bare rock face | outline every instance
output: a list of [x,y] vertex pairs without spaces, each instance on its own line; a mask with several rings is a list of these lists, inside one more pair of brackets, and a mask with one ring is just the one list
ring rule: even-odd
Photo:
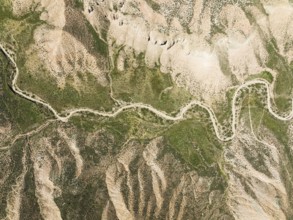
[[231,146],[226,152],[227,164],[226,170],[229,176],[228,196],[229,200],[228,204],[235,215],[236,219],[244,219],[248,218],[255,219],[286,219],[287,214],[285,210],[288,210],[289,201],[285,186],[282,180],[280,172],[282,168],[281,156],[276,146],[276,142],[271,143],[261,142],[255,140],[249,136],[247,131],[243,130],[237,139],[233,142]]
[[[278,46],[283,52],[285,45],[291,47],[282,36],[286,33],[292,34],[291,28],[286,28],[292,14],[292,7],[286,2],[281,3],[265,2],[257,4],[252,4],[248,1],[241,1],[237,4],[203,1],[186,1],[180,2],[168,1],[164,2],[144,1],[105,1],[97,4],[93,1],[85,1],[84,5],[85,9],[84,13],[92,25],[99,31],[100,21],[98,14],[102,13],[109,20],[108,41],[114,43],[110,50],[114,50],[122,45],[133,50],[135,54],[144,53],[146,65],[152,67],[159,65],[162,72],[170,73],[174,81],[190,90],[194,95],[201,96],[209,103],[213,102],[216,97],[221,98],[226,88],[234,84],[232,76],[239,82],[243,82],[250,75],[264,71],[267,67],[268,53],[266,45],[272,38],[276,38]],[[282,55],[291,63],[291,50],[287,49]],[[285,30],[277,33],[275,28],[279,23]],[[283,13],[286,21],[282,22],[276,16]]]
[[[26,1],[25,4],[21,4],[17,1],[13,1],[13,11],[16,16],[20,16],[29,12],[27,8],[34,10],[40,14],[39,18],[44,24],[37,27],[33,37],[34,42],[31,47],[27,52],[28,60],[27,58],[26,68],[34,73],[44,66],[56,80],[59,87],[64,87],[68,76],[73,77],[75,81],[78,81],[77,74],[81,72],[86,73],[91,73],[103,87],[108,84],[106,77],[108,64],[107,63],[107,59],[102,54],[93,54],[93,40],[88,38],[83,40],[80,36],[86,35],[88,33],[80,32],[77,37],[73,29],[80,29],[81,26],[78,24],[78,20],[82,20],[82,24],[86,26],[88,21],[85,20],[83,15],[80,11],[74,14],[72,14],[74,10],[70,2],[60,1],[40,1]],[[74,16],[76,20],[72,20]],[[89,32],[87,28],[85,32]]]
[[[270,56],[266,46],[275,40],[280,53],[289,64],[292,60],[292,44],[290,37],[293,32],[291,26],[292,6],[287,2],[261,2],[253,4],[248,1],[239,1],[236,5],[228,1],[224,3],[209,1],[165,1],[161,2],[149,1],[121,1],[113,0],[97,1],[87,0],[82,3],[83,12],[73,7],[75,1],[58,1],[57,5],[51,1],[42,0],[34,2],[26,1],[24,5],[13,0],[13,8],[16,15],[26,12],[28,7],[23,5],[37,6],[37,10],[41,11],[40,18],[46,25],[39,26],[34,35],[35,43],[33,53],[39,53],[40,65],[45,65],[58,80],[59,85],[64,85],[66,76],[78,72],[89,72],[95,75],[103,86],[107,83],[105,65],[107,61],[104,57],[93,54],[93,45],[89,37],[83,38],[87,34],[83,25],[88,22],[108,46],[112,61],[116,59],[117,48],[122,47],[127,48],[128,53],[145,54],[144,60],[146,65],[151,68],[159,65],[162,72],[171,74],[173,80],[180,86],[186,87],[194,96],[203,98],[207,103],[212,104],[217,99],[222,100],[227,87],[244,82],[248,76],[272,68],[267,64]],[[82,33],[76,33],[78,28]],[[124,53],[124,49],[117,52]],[[277,16],[282,15],[282,20]]]
[[[214,194],[220,194],[220,191],[210,191],[213,178],[202,177],[193,171],[185,171],[171,155],[166,155],[162,154],[162,138],[157,138],[148,143],[143,151],[139,150],[136,143],[130,143],[118,158],[116,163],[111,165],[106,172],[106,181],[111,203],[112,203],[119,219],[141,219],[145,218],[154,219],[166,218],[171,219],[177,218],[182,219],[192,218],[193,215],[199,215],[201,209],[195,206],[195,201],[199,198],[203,199],[200,205],[202,209],[202,215],[212,216],[212,209],[217,209],[218,201],[212,198]],[[172,172],[173,164],[177,165],[177,170]],[[206,207],[209,203],[216,207],[210,208]],[[104,210],[103,214],[108,215],[107,210]],[[206,200],[210,195],[211,201]],[[180,169],[183,173],[179,174]]]
[[45,219],[78,219],[88,216],[88,218],[109,219],[193,219],[195,215],[203,219],[228,219],[232,217],[229,212],[222,209],[227,206],[220,201],[224,198],[224,192],[219,188],[212,186],[222,180],[215,176],[205,176],[189,168],[172,155],[165,144],[162,136],[143,143],[137,140],[130,140],[124,143],[120,150],[110,148],[116,145],[116,141],[111,134],[101,130],[91,133],[86,137],[77,134],[75,129],[60,127],[55,131],[45,131],[41,137],[32,138],[29,143],[22,145],[26,152],[23,156],[24,167],[11,193],[15,194],[9,202],[8,214],[12,219],[15,214],[22,218],[26,212],[38,212],[38,210],[22,210],[23,203],[31,201],[16,202],[17,197],[21,199],[25,192],[33,190],[34,202],[38,204],[40,216]]

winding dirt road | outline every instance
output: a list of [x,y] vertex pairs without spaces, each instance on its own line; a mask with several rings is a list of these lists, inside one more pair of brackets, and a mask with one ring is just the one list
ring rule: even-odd
[[166,120],[172,121],[176,121],[183,120],[186,112],[195,106],[199,106],[203,108],[208,112],[214,128],[217,138],[222,141],[228,141],[233,139],[235,135],[238,121],[238,118],[236,106],[236,100],[240,91],[243,89],[253,85],[260,84],[265,85],[267,92],[267,106],[270,113],[276,118],[283,121],[291,120],[293,116],[293,100],[292,103],[292,110],[288,115],[284,117],[280,115],[273,111],[272,107],[271,98],[273,95],[268,82],[262,79],[255,79],[247,82],[239,86],[235,92],[233,97],[232,104],[232,135],[227,137],[222,135],[219,128],[219,124],[214,112],[210,107],[201,102],[194,100],[182,107],[176,116],[169,116],[166,112],[158,110],[150,105],[142,103],[133,103],[121,105],[119,109],[114,111],[107,112],[95,110],[88,108],[79,108],[68,110],[62,113],[58,113],[51,105],[40,98],[34,94],[21,90],[17,85],[17,81],[19,74],[19,70],[16,63],[8,51],[0,43],[0,48],[7,57],[15,67],[15,73],[14,77],[12,81],[12,88],[14,92],[22,97],[35,103],[40,104],[46,107],[53,113],[57,120],[64,122],[68,122],[71,117],[77,114],[84,113],[90,113],[101,116],[106,117],[114,117],[126,110],[138,108],[142,109],[146,109],[160,117]]

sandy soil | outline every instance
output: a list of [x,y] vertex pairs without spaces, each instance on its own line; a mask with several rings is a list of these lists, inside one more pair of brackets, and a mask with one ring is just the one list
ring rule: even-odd
[[22,194],[24,187],[24,182],[25,176],[27,172],[27,167],[26,163],[27,157],[25,151],[24,152],[21,163],[23,164],[23,169],[22,173],[18,176],[16,180],[16,184],[11,187],[12,189],[10,193],[8,195],[6,211],[6,218],[4,219],[11,220],[19,220],[20,218],[20,210],[22,202]]
[[[272,143],[264,145],[255,142],[247,130],[246,131],[242,130],[231,146],[227,151],[230,154],[234,154],[233,158],[226,158],[228,169],[225,170],[229,175],[229,190],[228,196],[229,200],[228,203],[236,219],[286,219],[285,213],[283,211],[288,207],[288,201],[286,191],[279,172],[279,154],[276,146]],[[245,156],[243,146],[250,148],[250,155],[254,155],[254,153],[256,146],[261,147],[263,151],[270,151],[269,157],[264,155],[264,162],[270,172],[270,176],[267,175],[255,169]]]
[[[62,220],[61,216],[60,211],[54,200],[55,191],[60,191],[60,189],[56,186],[54,184],[50,179],[50,174],[52,167],[51,161],[47,154],[41,151],[33,151],[32,158],[31,158],[34,163],[33,167],[34,169],[35,184],[36,190],[35,194],[37,198],[40,209],[41,214],[44,219],[49,220]],[[47,145],[41,141],[40,142],[41,145]]]
[[[268,57],[262,37],[257,26],[250,23],[246,15],[238,5],[227,5],[220,9],[216,22],[222,25],[225,33],[211,34],[212,7],[204,7],[204,1],[197,1],[193,4],[183,3],[179,6],[178,14],[185,12],[185,17],[191,18],[188,25],[190,33],[186,34],[186,28],[182,25],[182,21],[171,15],[167,8],[175,3],[168,1],[163,1],[165,4],[159,12],[153,10],[145,1],[139,0],[132,2],[126,0],[122,2],[122,8],[114,9],[118,2],[114,0],[103,1],[98,4],[91,0],[85,0],[84,5],[84,14],[94,28],[100,33],[104,27],[101,20],[101,16],[105,16],[109,21],[108,40],[112,53],[117,47],[125,46],[136,54],[145,53],[145,61],[149,68],[159,64],[162,72],[170,73],[174,81],[180,86],[188,88],[191,93],[198,98],[202,98],[209,105],[213,104],[215,100],[224,99],[226,90],[232,83],[230,74],[234,74],[240,83],[244,81],[248,75],[260,73],[265,67],[265,63]],[[61,30],[65,24],[65,5],[63,1],[35,0],[39,5],[39,10],[45,9],[41,15],[41,19],[47,22],[51,27],[45,25],[38,28],[35,34],[36,45],[35,50],[42,61],[51,72],[58,80],[59,86],[64,86],[67,75],[78,71],[83,72],[89,71],[94,74],[102,85],[107,84],[106,76],[98,67],[95,58],[88,54],[87,50],[69,34]],[[276,39],[281,54],[291,63],[293,57],[293,48],[288,48],[293,30],[291,19],[293,10],[287,1],[265,1],[264,5],[267,15],[254,6],[250,6],[247,10],[252,13],[264,34],[271,35]],[[124,59],[128,56],[121,53],[118,57],[118,69],[124,71]],[[18,4],[16,0],[14,6],[15,11],[26,11]],[[194,8],[191,12],[184,7]],[[28,6],[31,1],[27,1]],[[278,16],[283,16],[280,20]],[[168,18],[171,23],[167,23]]]
[[115,173],[117,173],[117,167],[113,163],[108,169],[106,173],[106,182],[108,190],[108,193],[113,204],[115,208],[116,214],[119,220],[130,220],[134,219],[134,217],[127,208],[126,204],[121,191],[121,179],[120,182],[118,178],[116,181],[116,177]]
[[17,16],[21,16],[29,12],[32,5],[34,1],[35,0],[29,0],[25,1],[19,0],[12,0],[11,2],[12,4],[13,14]]
[[[100,69],[97,64],[96,58],[89,54],[83,45],[74,38],[69,34],[61,29],[56,28],[52,29],[45,25],[39,27],[35,32],[34,38],[35,40],[35,44],[33,48],[33,53],[38,53],[39,58],[46,66],[48,70],[50,70],[51,74],[58,79],[59,86],[64,86],[66,81],[66,77],[69,75],[74,77],[77,73],[78,72],[88,72],[93,74],[101,85],[107,85],[107,81],[106,76]],[[75,77],[77,79],[79,77]]]
[[[254,6],[248,8],[256,20],[256,24],[251,24],[242,10],[237,6],[226,6],[222,8],[217,21],[224,26],[225,33],[219,33],[212,36],[211,29],[211,9],[203,7],[204,1],[196,1],[193,16],[188,27],[191,33],[187,33],[178,18],[171,21],[172,29],[168,26],[166,17],[159,13],[153,11],[143,0],[137,0],[131,5],[128,0],[120,11],[114,12],[113,2],[109,0],[101,5],[102,9],[92,12],[87,11],[93,1],[84,1],[85,9],[84,13],[92,25],[99,31],[100,22],[97,18],[98,12],[102,11],[109,20],[108,42],[112,42],[112,51],[123,45],[136,54],[145,53],[145,63],[150,67],[160,64],[161,71],[170,74],[177,84],[188,89],[195,96],[200,97],[208,104],[212,104],[214,100],[223,98],[226,88],[232,85],[231,74],[235,75],[240,84],[249,75],[258,73],[263,70],[268,56],[263,41],[264,37],[275,37],[280,52],[289,63],[293,58],[292,42],[293,32],[292,18],[293,10],[287,1],[266,1],[264,7],[266,15]],[[228,203],[236,219],[286,219],[284,211],[288,206],[286,191],[279,172],[280,166],[279,156],[277,148],[273,141],[263,147],[270,152],[270,156],[265,156],[264,165],[269,168],[270,176],[256,170],[244,155],[244,145],[253,153],[253,147],[260,145],[247,130],[241,132],[241,126],[237,137],[226,151],[232,154],[234,158],[226,158],[229,168],[225,169],[229,176]],[[75,71],[89,71],[95,73],[101,84],[106,83],[106,79],[97,66],[95,58],[89,55],[86,49],[70,35],[62,30],[65,24],[64,12],[65,8],[63,1],[45,1],[40,1],[40,9],[46,9],[40,17],[51,26],[44,25],[37,28],[34,36],[36,43],[32,49],[56,78],[61,86],[65,83],[66,74],[70,74]],[[115,163],[108,168],[106,174],[106,182],[110,198],[119,219],[134,219],[132,212],[127,206],[132,206],[133,195],[129,195],[129,200],[125,201],[121,188],[122,180],[119,176],[122,172],[127,171],[127,187],[131,188],[131,177],[129,173],[129,162],[134,157],[130,152],[124,152]],[[34,174],[36,178],[36,192],[42,215],[45,219],[61,219],[60,212],[54,201],[53,193],[56,188],[50,179],[51,163],[47,157],[40,159],[38,155],[34,155]],[[155,141],[148,145],[143,153],[143,157],[151,172],[151,182],[155,197],[156,213],[162,208],[163,196],[167,186],[164,173],[157,161],[158,148]],[[183,214],[187,201],[184,196],[185,184],[194,180],[185,176],[174,192],[169,206],[171,219],[176,215],[180,218]],[[152,201],[145,201],[144,178],[142,171],[138,173],[139,186],[141,189],[139,209],[141,213],[144,208],[148,210],[146,214],[150,216]],[[82,172],[83,162],[78,149],[74,140],[66,137],[70,150],[76,161],[77,171],[77,178]],[[197,178],[194,183],[194,197],[200,192],[205,191],[209,183],[206,179]],[[13,4],[15,14],[25,13],[28,9],[30,1],[21,6],[17,0]],[[119,54],[118,68],[123,71],[127,54]],[[175,213],[177,199],[182,201],[179,209],[179,213]],[[106,210],[103,216],[107,219]]]
[[160,167],[156,160],[158,153],[159,150],[157,144],[163,139],[159,138],[158,138],[153,140],[153,141],[149,143],[143,153],[143,157],[147,164],[150,168],[151,169],[152,183],[153,188],[156,200],[156,203],[155,216],[158,216],[163,204],[163,195],[166,189],[167,185],[163,170]]
[[[63,30],[66,23],[65,14],[65,4],[63,0],[48,0],[22,1],[21,3],[17,0],[13,0],[13,11],[18,15],[25,13],[32,6],[37,5],[37,11],[41,11],[40,19],[47,23],[41,26],[40,26],[35,30],[34,37],[35,42],[27,53],[28,58],[32,57],[32,60],[29,59],[25,66],[34,73],[39,71],[40,67],[45,66],[56,79],[60,88],[64,87],[68,75],[71,75],[75,80],[75,86],[78,90],[78,77],[76,76],[77,72],[88,72],[93,74],[97,79],[100,84],[104,86],[108,84],[105,73],[99,68],[95,57],[88,53],[87,49],[78,41],[72,36]],[[36,53],[38,56],[34,57]]]
[[58,129],[58,131],[60,135],[66,142],[73,157],[74,157],[76,164],[76,171],[75,175],[77,179],[81,174],[83,169],[83,159],[81,155],[75,139],[74,137],[69,137],[65,131],[61,129]]

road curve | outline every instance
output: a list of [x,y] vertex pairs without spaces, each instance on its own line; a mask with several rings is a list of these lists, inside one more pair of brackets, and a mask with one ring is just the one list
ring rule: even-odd
[[142,109],[146,109],[160,117],[166,120],[173,121],[178,121],[183,119],[188,110],[189,110],[195,106],[199,106],[203,108],[208,112],[213,125],[214,130],[218,139],[222,141],[228,141],[233,139],[236,133],[236,129],[238,121],[238,117],[236,107],[236,101],[238,94],[242,89],[252,85],[259,84],[265,85],[267,92],[267,106],[270,113],[276,118],[283,121],[291,120],[293,116],[293,100],[292,103],[292,110],[288,115],[284,117],[279,115],[273,111],[271,102],[272,92],[270,89],[268,82],[262,79],[255,79],[247,82],[239,86],[236,90],[233,97],[232,104],[232,135],[227,137],[222,135],[219,128],[219,124],[214,112],[210,107],[201,102],[194,100],[182,107],[176,116],[169,116],[166,112],[158,110],[150,105],[142,103],[132,103],[124,105],[115,111],[106,112],[102,111],[95,110],[88,108],[79,108],[68,110],[62,113],[58,113],[51,105],[43,100],[37,96],[28,92],[21,90],[17,85],[17,81],[19,74],[19,70],[16,63],[8,51],[0,43],[0,48],[6,56],[15,67],[15,73],[14,77],[12,81],[12,90],[17,94],[24,98],[33,102],[44,106],[50,110],[59,121],[66,122],[73,116],[77,114],[84,113],[90,113],[101,116],[106,117],[114,117],[126,110],[138,108]]

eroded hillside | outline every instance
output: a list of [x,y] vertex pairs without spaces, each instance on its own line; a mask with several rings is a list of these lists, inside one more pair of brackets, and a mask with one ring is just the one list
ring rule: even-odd
[[291,219],[293,215],[292,185],[293,171],[292,137],[293,35],[293,6],[291,1],[273,1],[150,0],[0,0],[0,219],[126,219]]

